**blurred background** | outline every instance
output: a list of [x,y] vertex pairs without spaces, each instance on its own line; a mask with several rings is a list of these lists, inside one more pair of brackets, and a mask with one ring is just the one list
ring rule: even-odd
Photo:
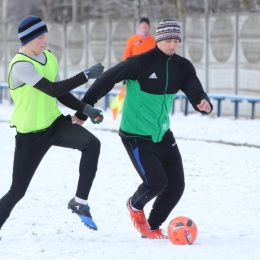
[[[122,1],[116,0],[0,0],[0,82],[6,82],[8,65],[11,59],[19,49],[20,43],[17,37],[17,29],[19,21],[26,15],[33,14],[42,18],[47,24],[49,31],[47,48],[55,54],[59,61],[61,78],[67,78],[100,61],[107,69],[121,61],[126,40],[131,35],[137,31],[138,20],[142,16],[148,17],[151,22],[151,31],[153,35],[159,21],[166,18],[171,18],[180,22],[182,29],[182,40],[178,54],[189,59],[194,65],[205,90],[209,93],[219,93],[252,96],[260,96],[260,0],[128,0]],[[251,115],[251,104],[247,102],[240,106],[240,114],[247,116]],[[231,101],[227,101],[222,104],[223,113],[227,114],[235,108]],[[256,104],[256,117],[260,116],[260,104]],[[3,97],[8,98],[9,93],[5,92]],[[90,81],[84,88],[89,87]]]

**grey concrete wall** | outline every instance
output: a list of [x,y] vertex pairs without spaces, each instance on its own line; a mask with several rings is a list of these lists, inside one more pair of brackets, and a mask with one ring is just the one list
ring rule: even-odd
[[[229,14],[218,16],[212,15],[208,17],[202,16],[188,16],[181,22],[183,34],[183,40],[177,53],[191,60],[197,70],[197,74],[207,92],[212,93],[241,94],[241,95],[260,96],[260,18],[260,14]],[[126,39],[132,34],[136,32],[137,26],[133,20],[90,20],[81,24],[69,24],[63,25],[52,23],[48,23],[49,33],[48,37],[49,42],[47,47],[56,55],[59,61],[60,69],[60,74],[62,78],[67,78],[98,62],[102,62],[107,69],[121,61]],[[19,48],[19,42],[17,38],[17,29],[18,23],[9,23],[8,25],[0,24],[0,32],[3,37],[0,38],[0,82],[5,82],[7,77],[7,68],[10,60]],[[223,101],[223,114],[232,115],[234,108],[234,104],[229,101]],[[251,112],[251,106],[245,102],[240,104],[240,115],[249,116]],[[158,21],[151,21],[151,33],[154,34]],[[256,115],[260,117],[260,105],[256,104]],[[183,105],[180,101],[175,110],[181,110]],[[81,86],[86,88],[93,82],[89,82],[86,86]],[[122,84],[120,83],[115,87],[120,88]],[[191,107],[190,112],[194,111]]]

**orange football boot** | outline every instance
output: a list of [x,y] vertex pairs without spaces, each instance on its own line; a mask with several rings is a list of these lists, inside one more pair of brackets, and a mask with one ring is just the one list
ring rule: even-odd
[[134,211],[131,206],[130,203],[131,198],[129,198],[126,204],[130,214],[131,219],[133,223],[133,224],[138,231],[142,234],[148,234],[150,231],[150,227],[147,221],[143,210]]
[[147,234],[142,234],[141,236],[142,238],[155,239],[168,239],[168,238],[167,234],[165,230],[161,229],[157,228],[159,229],[153,230],[152,230]]

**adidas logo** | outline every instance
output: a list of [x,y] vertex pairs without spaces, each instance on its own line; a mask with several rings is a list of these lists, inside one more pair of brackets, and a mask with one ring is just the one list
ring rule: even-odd
[[151,78],[157,79],[157,77],[155,73],[153,73],[148,77]]

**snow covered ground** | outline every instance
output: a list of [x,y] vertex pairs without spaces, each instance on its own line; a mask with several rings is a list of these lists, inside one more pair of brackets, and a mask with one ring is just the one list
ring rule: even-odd
[[[121,116],[114,122],[110,111],[106,111],[104,123],[95,126],[88,120],[84,125],[101,140],[102,145],[98,171],[89,199],[92,216],[98,227],[98,231],[91,231],[81,223],[79,218],[67,209],[67,203],[74,196],[78,175],[79,151],[53,147],[44,158],[35,175],[25,197],[17,205],[1,231],[0,252],[0,260],[60,259],[64,260],[77,259],[130,259],[140,260],[147,259],[180,260],[184,259],[215,260],[223,259],[234,260],[255,260],[260,259],[260,137],[260,120],[224,118],[216,118],[194,114],[185,117],[180,113],[173,115],[171,128],[174,133],[183,158],[186,180],[186,187],[183,197],[162,227],[166,230],[169,222],[174,218],[182,215],[187,216],[194,220],[198,228],[198,238],[192,246],[175,246],[167,240],[152,240],[142,239],[132,224],[125,205],[126,200],[134,192],[140,181],[125,151],[117,132]],[[0,198],[9,190],[11,180],[15,130],[9,128],[9,121],[13,107],[6,101],[0,107]],[[152,202],[145,207],[146,214],[148,215]],[[72,112],[61,106],[62,111],[66,114]]]

